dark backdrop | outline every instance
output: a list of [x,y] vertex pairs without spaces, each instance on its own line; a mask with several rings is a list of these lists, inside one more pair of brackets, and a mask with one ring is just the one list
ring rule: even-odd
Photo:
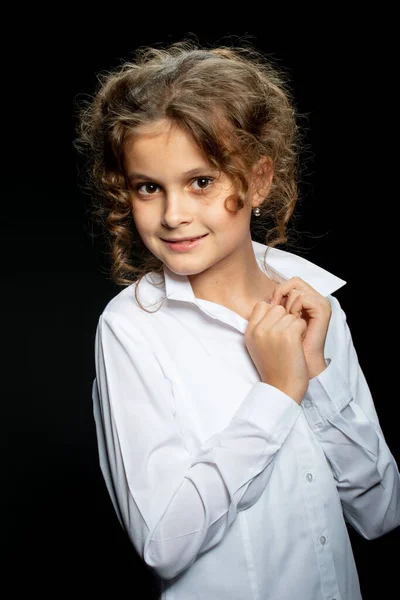
[[[392,452],[399,462],[397,332],[396,258],[397,184],[389,143],[395,134],[392,50],[382,24],[371,17],[368,27],[376,26],[382,35],[379,45],[363,21],[349,24],[345,19],[333,23],[329,15],[307,26],[294,18],[290,29],[287,24],[254,26],[262,16],[253,14],[253,26],[208,28],[211,14],[204,12],[188,20],[185,28],[155,26],[150,20],[110,10],[94,23],[63,12],[40,14],[36,10],[14,20],[3,64],[3,188],[3,303],[5,386],[2,404],[5,408],[7,476],[4,488],[7,568],[13,598],[36,593],[43,598],[59,598],[68,593],[97,595],[110,592],[144,600],[153,596],[138,588],[141,583],[150,584],[114,514],[99,470],[91,400],[91,386],[94,375],[93,346],[97,319],[106,302],[120,290],[107,279],[101,245],[91,242],[86,212],[88,200],[80,189],[76,155],[72,146],[76,97],[92,91],[98,71],[112,67],[138,46],[179,39],[188,32],[195,32],[201,42],[229,41],[231,36],[247,36],[258,48],[271,54],[290,73],[299,110],[308,114],[307,139],[313,154],[308,163],[303,203],[298,208],[298,227],[303,233],[303,255],[349,282],[336,294],[346,312],[361,363],[372,390],[381,424]],[[366,541],[350,529],[365,600],[376,597],[375,585],[384,598],[397,586],[397,573],[388,567],[391,556],[399,556],[399,529],[375,541]]]

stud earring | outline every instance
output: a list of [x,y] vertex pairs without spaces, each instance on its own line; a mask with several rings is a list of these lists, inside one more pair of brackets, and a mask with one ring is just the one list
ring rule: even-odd
[[261,212],[259,207],[258,206],[254,208],[253,211],[254,215],[258,217],[260,215],[260,211]]

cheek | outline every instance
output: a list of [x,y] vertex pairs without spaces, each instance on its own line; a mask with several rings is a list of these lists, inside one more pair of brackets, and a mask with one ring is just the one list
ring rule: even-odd
[[138,210],[133,207],[131,213],[136,227],[139,233],[143,234],[150,233],[157,227],[157,223],[156,216],[149,210]]
[[227,208],[223,206],[218,209],[218,211],[215,211],[215,215],[213,220],[215,224],[221,231],[225,231],[233,233],[234,231],[241,232],[243,228],[248,226],[250,218],[245,208],[236,210],[236,201],[228,201]]

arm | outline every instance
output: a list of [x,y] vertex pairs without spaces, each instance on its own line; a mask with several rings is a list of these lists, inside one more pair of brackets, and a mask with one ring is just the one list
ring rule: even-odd
[[371,394],[359,363],[345,315],[337,299],[331,296],[333,311],[327,339],[326,348],[329,364],[325,370],[311,380],[302,404],[309,424],[320,443],[331,467],[341,499],[346,520],[365,538],[372,539],[379,537],[400,525],[400,479],[398,467],[387,445],[381,430]]
[[246,509],[257,500],[267,484],[276,454],[284,442],[301,412],[301,407],[284,393],[265,383],[257,382],[246,397],[228,427],[205,442],[194,457],[188,452],[174,417],[173,387],[137,324],[109,312],[100,317],[95,344],[96,379],[92,388],[101,468],[113,503],[121,523],[139,554],[161,577],[171,578],[192,564],[198,555],[221,541],[240,510]]

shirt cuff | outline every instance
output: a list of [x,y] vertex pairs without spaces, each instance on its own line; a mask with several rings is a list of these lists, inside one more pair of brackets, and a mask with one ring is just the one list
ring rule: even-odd
[[234,419],[238,419],[247,421],[266,431],[269,437],[275,441],[280,445],[284,442],[287,436],[294,425],[301,412],[301,407],[289,396],[277,388],[263,382],[257,382],[247,396],[236,413]]
[[318,427],[335,414],[339,413],[348,405],[352,398],[352,393],[350,387],[333,361],[330,361],[326,369],[314,378],[310,380],[308,388],[300,406],[304,409],[309,425]]

